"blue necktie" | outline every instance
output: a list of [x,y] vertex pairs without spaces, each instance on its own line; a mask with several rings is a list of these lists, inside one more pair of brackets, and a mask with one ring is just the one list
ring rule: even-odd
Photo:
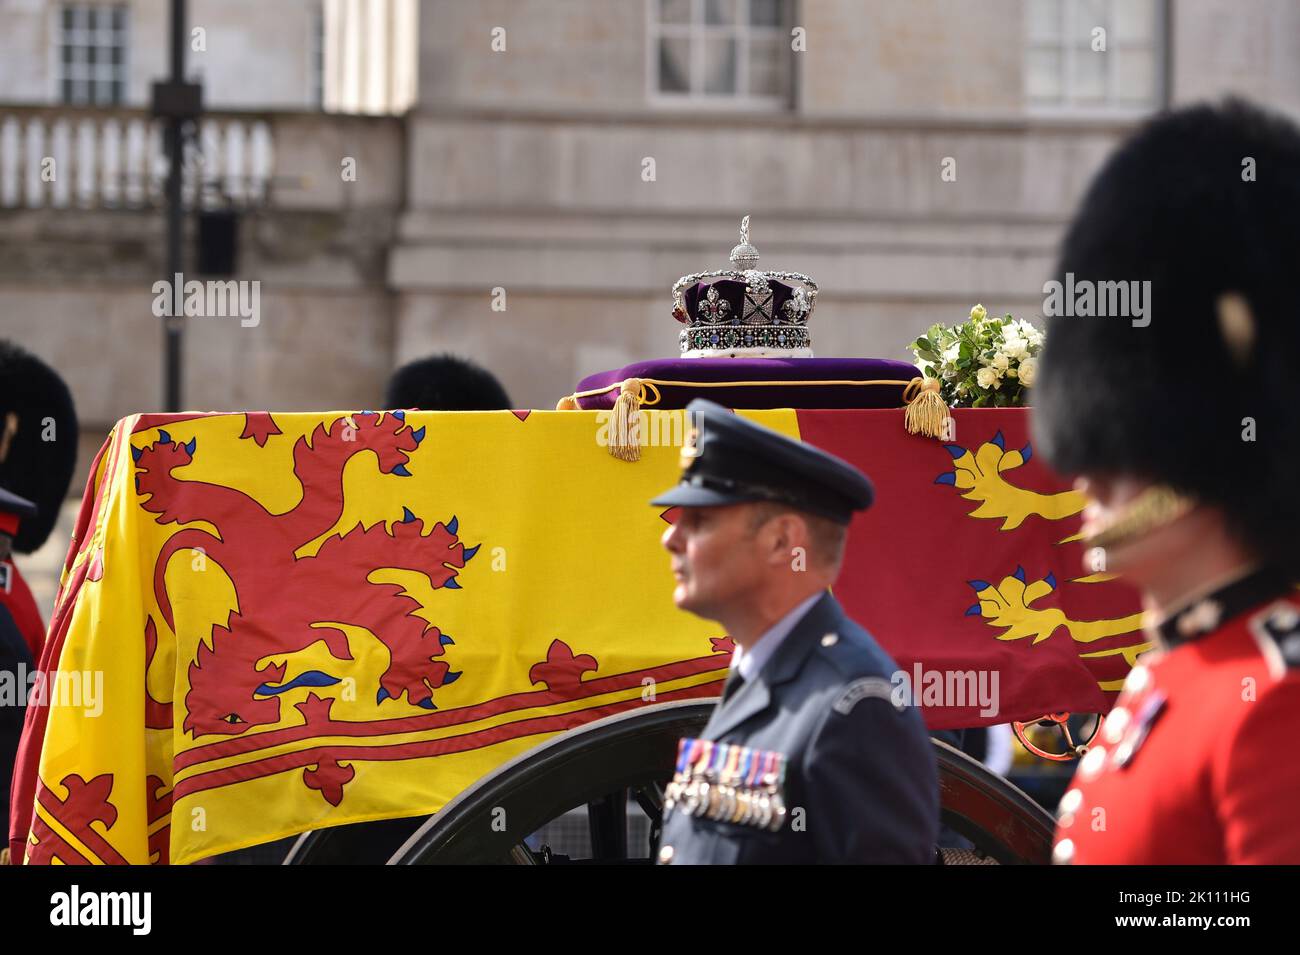
[[740,673],[739,668],[733,668],[729,673],[724,684],[721,700],[724,703],[736,693],[745,682],[745,678]]

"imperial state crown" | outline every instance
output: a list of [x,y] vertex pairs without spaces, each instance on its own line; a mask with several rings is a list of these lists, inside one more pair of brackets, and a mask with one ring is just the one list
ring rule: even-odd
[[758,270],[759,251],[750,243],[749,215],[741,223],[739,244],[729,253],[733,268],[699,272],[681,277],[673,286],[673,317],[686,326],[678,335],[683,358],[739,357],[813,357],[808,327],[818,291],[815,281],[799,272]]

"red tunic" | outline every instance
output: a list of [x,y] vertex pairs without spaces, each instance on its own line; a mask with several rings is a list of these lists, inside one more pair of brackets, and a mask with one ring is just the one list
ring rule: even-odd
[[1300,761],[1295,756],[1296,737],[1300,730],[1300,603],[1294,592],[1262,601],[1259,587],[1248,579],[1196,603],[1161,628],[1167,649],[1153,651],[1135,668],[1059,807],[1054,862],[1088,864],[1300,864]]

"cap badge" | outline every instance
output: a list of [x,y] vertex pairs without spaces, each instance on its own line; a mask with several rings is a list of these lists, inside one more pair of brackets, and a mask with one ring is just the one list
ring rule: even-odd
[[693,460],[701,455],[698,447],[699,429],[693,426],[688,428],[685,434],[680,454],[680,466],[684,469],[690,466]]

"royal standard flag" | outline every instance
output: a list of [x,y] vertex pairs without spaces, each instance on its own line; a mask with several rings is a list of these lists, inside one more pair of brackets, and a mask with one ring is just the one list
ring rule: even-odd
[[[672,514],[646,502],[677,479],[683,413],[652,410],[641,461],[618,461],[602,446],[603,412],[533,412],[142,415],[120,421],[93,467],[41,665],[40,687],[60,689],[28,710],[11,823],[16,849],[33,863],[183,863],[316,828],[431,813],[502,762],[566,729],[650,703],[718,694],[733,645],[718,626],[674,609],[668,559],[658,541]],[[1033,462],[1022,411],[957,411],[957,437],[947,444],[905,433],[901,411],[742,411],[783,433],[812,441],[864,468],[877,484],[877,506],[856,519],[837,596],[900,662],[900,674],[935,729],[1028,719],[1064,709],[1102,711],[1141,644],[1135,596],[1102,571],[1084,574],[1075,533],[1082,502]]]

